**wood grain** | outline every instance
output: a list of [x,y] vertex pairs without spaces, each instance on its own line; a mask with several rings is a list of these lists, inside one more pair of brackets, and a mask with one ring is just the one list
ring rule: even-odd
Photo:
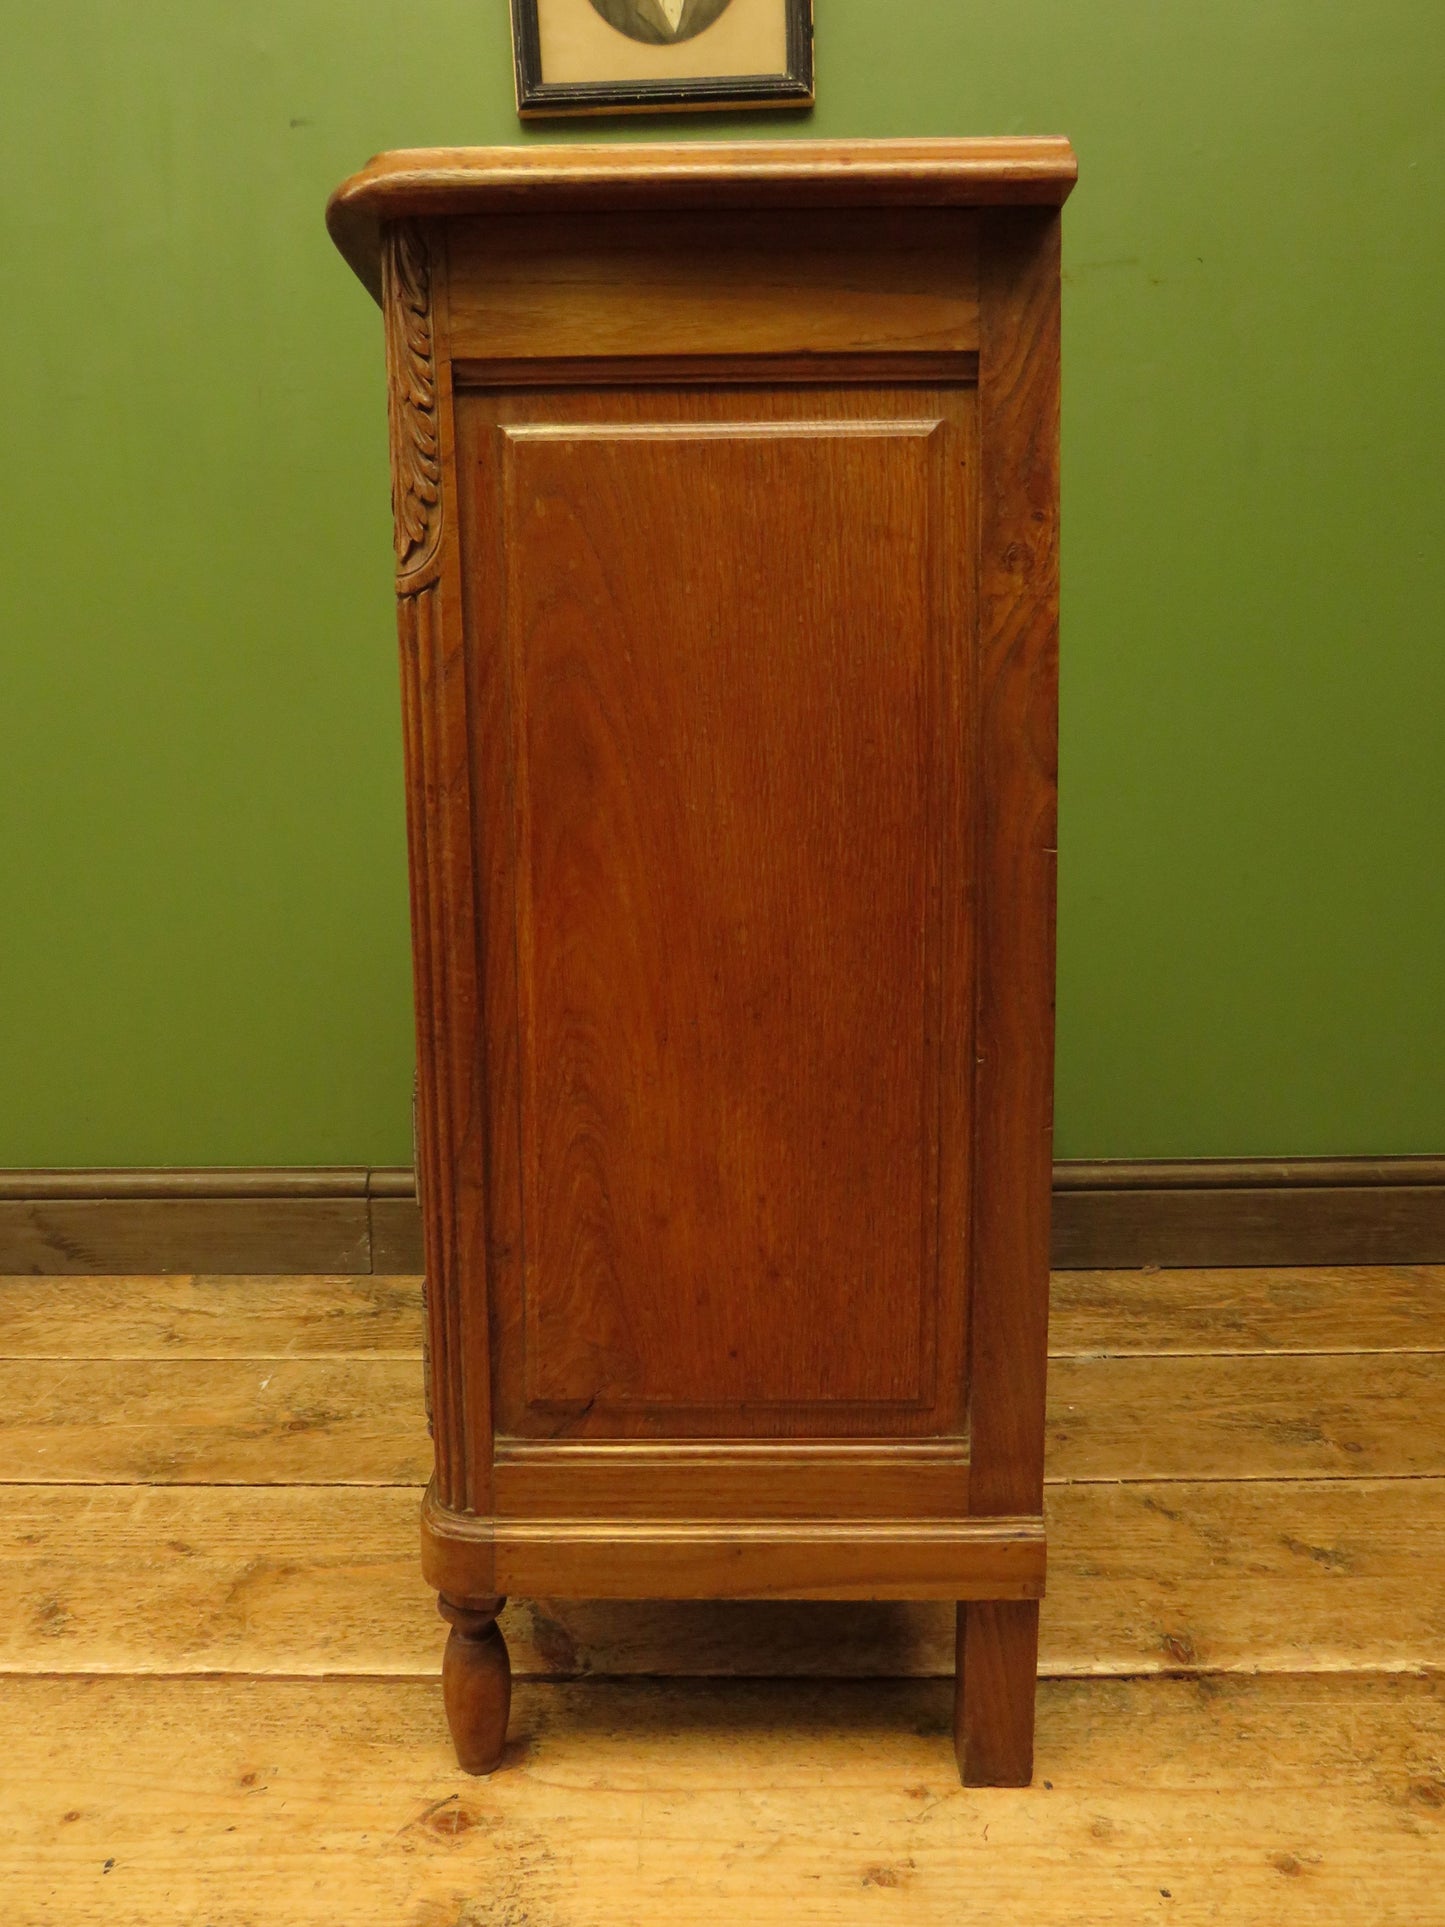
[[1027,1787],[1032,1780],[1039,1621],[1039,1602],[991,1599],[957,1603],[953,1719],[954,1750],[961,1782],[966,1787]]
[[518,211],[549,213],[597,208],[675,208],[972,206],[1063,202],[1075,182],[1078,166],[1067,141],[1053,137],[904,141],[582,144],[408,150],[379,155],[335,191],[327,206],[327,226],[342,255],[378,299],[381,225],[398,219]]
[[52,1482],[421,1484],[432,1471],[432,1445],[426,1433],[420,1360],[379,1355],[362,1359],[123,1359],[99,1367],[85,1360],[32,1359],[0,1362],[0,1466],[6,1479]]
[[365,1197],[123,1198],[109,1199],[0,1199],[0,1252],[6,1273],[30,1272],[48,1275],[210,1270],[247,1272],[273,1270],[285,1273],[365,1271],[370,1265]]
[[[1445,1482],[1412,1480],[1072,1486],[1046,1492],[1050,1586],[1041,1607],[1039,1668],[1046,1677],[1194,1672],[1442,1670],[1445,1658]],[[955,1617],[949,1607],[912,1604],[613,1603],[552,1600],[514,1603],[509,1631],[519,1670],[560,1673],[881,1676],[952,1674]]]
[[1219,1356],[1054,1360],[1049,1382],[1048,1471],[1053,1480],[1128,1478],[1232,1479],[1332,1476],[1415,1476],[1445,1473],[1445,1355],[1381,1355],[1361,1365],[1345,1354]]
[[[428,544],[420,564],[397,542],[396,606],[401,674],[417,1076],[413,1108],[418,1193],[422,1199],[427,1301],[426,1400],[438,1487],[449,1504],[488,1505],[491,1419],[483,1110],[480,1090],[485,1054],[479,1023],[477,889],[473,842],[472,754],[467,655],[461,606],[462,540],[455,497],[456,436],[445,254],[423,228],[392,230],[384,264],[393,473],[398,469],[398,417],[422,409],[435,439],[439,482],[428,519]],[[400,272],[404,254],[424,261],[427,302],[421,313]],[[412,364],[420,353],[434,378],[434,407]],[[396,343],[416,336],[413,353],[398,355]],[[394,310],[401,300],[410,312],[400,320]]]
[[442,1595],[438,1602],[441,1615],[452,1626],[443,1655],[442,1674],[444,1704],[458,1763],[467,1774],[486,1776],[501,1766],[505,1749],[511,1697],[511,1671],[506,1643],[496,1621],[504,1600],[496,1596],[462,1605]]
[[184,1274],[82,1278],[0,1277],[0,1358],[98,1359],[253,1358],[390,1355],[419,1358],[422,1344],[422,1293],[416,1276],[245,1276]]
[[[26,1927],[272,1921],[467,1927],[506,1921],[849,1920],[904,1906],[909,1922],[956,1922],[961,1891],[979,1915],[1108,1927],[1137,1920],[1334,1922],[1361,1917],[1399,1927],[1436,1920],[1445,1860],[1445,1704],[1437,1674],[1445,1667],[1445,1478],[1336,1477],[1064,1484],[1047,1489],[1051,1594],[1042,1607],[1037,1778],[1032,1791],[962,1792],[954,1782],[946,1679],[846,1683],[847,1673],[951,1672],[953,1611],[946,1604],[513,1602],[503,1620],[522,1683],[505,1769],[480,1787],[452,1764],[437,1684],[444,1632],[415,1562],[416,1487],[0,1486],[0,1699],[6,1731],[0,1828],[6,1918]],[[1321,1382],[1363,1399],[1380,1372],[1435,1363],[1418,1341],[1436,1330],[1437,1274],[1104,1279],[1072,1300],[1087,1336],[1134,1355],[1063,1362],[1133,1412],[1137,1464],[1158,1458],[1149,1437],[1180,1394],[1204,1393],[1217,1440],[1220,1387],[1272,1386],[1250,1424],[1286,1410],[1308,1431]],[[249,1373],[239,1347],[287,1344],[285,1282],[148,1279],[105,1281],[89,1327],[84,1289],[70,1286],[63,1324],[86,1371],[109,1350],[167,1347],[139,1368]],[[337,1352],[284,1365],[355,1371],[359,1397],[416,1363],[407,1303],[360,1281],[293,1281],[298,1335]],[[36,1351],[21,1369],[51,1370],[38,1281],[0,1286],[0,1349]],[[814,1681],[539,1685],[537,1676],[653,1672],[813,1673]],[[1440,1403],[1430,1387],[1372,1447],[1387,1474],[1413,1463],[1413,1431]],[[134,1401],[122,1356],[91,1423],[109,1431]],[[1214,1322],[1233,1357],[1191,1356]],[[1138,1396],[1150,1373],[1165,1374],[1157,1399]],[[1361,1354],[1329,1352],[1353,1334]]]
[[1052,1128],[1057,785],[1060,300],[1060,225],[1057,213],[1031,210],[987,217],[982,228],[978,524],[978,614],[979,699],[973,765],[979,898],[974,1145],[972,1173],[969,1420],[971,1509],[976,1513],[1034,1511],[1043,1479]]
[[1445,1351],[1445,1267],[1419,1265],[1379,1267],[1282,1267],[1251,1269],[1058,1271],[1051,1281],[1050,1355],[1055,1358],[1109,1354],[1304,1352],[1348,1353]]
[[910,354],[965,353],[978,347],[977,216],[968,210],[849,211],[845,216],[821,211],[802,228],[794,215],[726,212],[681,215],[507,216],[451,222],[446,230],[454,292],[451,306],[453,351],[460,358],[545,360],[553,357]]
[[823,1519],[867,1518],[958,1519],[967,1516],[968,1465],[964,1441],[788,1444],[785,1479],[781,1478],[778,1446],[719,1441],[664,1444],[541,1443],[506,1439],[500,1445],[494,1472],[497,1515],[523,1519],[686,1516],[690,1505],[702,1512],[732,1508],[739,1517]]
[[674,1519],[490,1520],[440,1516],[429,1502],[423,1510],[423,1572],[442,1595],[479,1590],[479,1581],[530,1597],[557,1592],[588,1598],[875,1600],[882,1599],[1038,1599],[1044,1586],[1044,1529],[1040,1519],[936,1520],[764,1520],[723,1517],[681,1522]]
[[[436,1675],[444,1636],[416,1559],[419,1492],[415,1487],[0,1487],[0,1671]],[[1045,1494],[1051,1567],[1041,1624],[1040,1671],[1051,1677],[1173,1672],[1445,1671],[1445,1480],[1340,1480],[1087,1485],[1052,1488]],[[887,1677],[952,1673],[953,1607],[895,1602],[633,1602],[513,1599],[503,1621],[518,1676],[625,1675]]]
[[385,1274],[420,1274],[426,1268],[419,1208],[414,1195],[409,1197],[379,1197],[369,1200],[370,1258],[372,1271]]
[[[1400,1178],[1375,1183],[1374,1160],[1357,1160],[1358,1184],[1314,1183],[1303,1163],[1286,1183],[1246,1182],[1237,1185],[1160,1183],[1147,1164],[1136,1167],[1136,1183],[1092,1190],[1070,1186],[1057,1195],[1053,1251],[1055,1265],[1077,1268],[1139,1265],[1194,1266],[1435,1264],[1445,1258],[1445,1191],[1439,1160],[1420,1160],[1419,1183]],[[1403,1161],[1378,1160],[1387,1169]]]
[[[419,1067],[416,1124],[428,1291],[427,1388],[437,1464],[422,1539],[428,1574],[451,1603],[522,1592],[892,1596],[911,1590],[1016,1604],[1039,1590],[1049,1209],[1057,664],[1060,203],[1073,174],[1068,150],[896,146],[840,150],[731,149],[715,174],[705,150],[610,150],[582,163],[478,154],[378,163],[334,196],[329,215],[343,248],[377,220],[386,333]],[[773,1481],[788,1486],[791,1441],[969,1439],[969,1519],[806,1520],[714,1462],[653,1519],[498,1515],[493,1464],[498,1437],[774,1440]],[[962,1725],[965,1772],[1016,1779],[1027,1752],[1033,1669],[1030,1613],[989,1613]],[[954,362],[944,383],[790,383],[780,371],[801,356],[907,357]],[[455,356],[466,364],[618,358],[611,384],[454,389]],[[700,361],[697,383],[643,386],[627,361]],[[772,359],[754,387],[737,385],[738,361]],[[518,179],[530,190],[525,220],[502,211]],[[491,1752],[461,1717],[469,1760]]]
[[325,1270],[355,1272],[373,1269],[366,1203],[376,1175],[363,1167],[83,1167],[0,1171],[0,1273],[59,1275],[198,1271],[295,1274]]
[[1037,1783],[1027,1792],[959,1790],[953,1777],[945,1683],[518,1686],[514,1730],[530,1735],[486,1784],[468,1781],[453,1764],[434,1682],[37,1679],[7,1682],[6,1797],[0,1809],[0,1873],[9,1917],[23,1927],[164,1927],[210,1921],[447,1927],[530,1921],[599,1927],[743,1917],[764,1927],[901,1918],[922,1927],[955,1927],[962,1893],[976,1918],[1099,1927],[1161,1920],[1335,1923],[1362,1918],[1391,1927],[1435,1921],[1445,1866],[1445,1714],[1439,1682],[1401,1679],[1046,1683],[1040,1691]]
[[740,353],[721,355],[633,353],[625,356],[594,354],[528,359],[498,357],[458,359],[452,366],[457,390],[515,387],[532,389],[725,387],[790,388],[817,386],[894,386],[901,383],[974,387],[978,372],[977,351],[820,353]]
[[[300,1168],[178,1172],[166,1169],[0,1172],[0,1273],[103,1275],[147,1271],[287,1274],[324,1261],[385,1274],[423,1270],[421,1228],[411,1171],[342,1169],[334,1173]],[[1223,1161],[1056,1162],[1053,1168],[1052,1263],[1072,1269],[1224,1267],[1416,1269],[1445,1261],[1445,1161],[1431,1157]],[[714,377],[755,384],[764,377],[793,383],[902,380],[903,367],[864,357],[847,360],[711,364]],[[628,379],[697,383],[702,366],[677,358],[648,365],[625,364]],[[597,383],[612,364],[596,360],[541,365],[541,378],[567,385]],[[914,373],[928,381],[976,379],[975,366],[944,367],[915,356]],[[354,1200],[365,1187],[368,1232],[358,1245]],[[503,364],[470,363],[468,375],[493,385]]]
[[[417,1276],[137,1275],[57,1279],[30,1274],[0,1277],[0,1357],[271,1357],[287,1355],[419,1354],[422,1341],[421,1289]],[[1445,1352],[1445,1266],[1214,1269],[1056,1272],[1051,1280],[1050,1355],[1056,1358],[1159,1354]]]
[[[42,1358],[0,1361],[0,1461],[9,1480],[54,1482],[423,1483],[431,1469],[416,1359],[382,1354],[375,1357],[116,1359],[101,1371],[83,1362]],[[1049,1385],[1048,1480],[1416,1476],[1445,1474],[1445,1358],[1438,1354],[1382,1356],[1363,1369],[1346,1354],[1065,1358],[1054,1363]]]
[[[935,1294],[953,1270],[935,1246],[938,1145],[938,1055],[958,1043],[939,1035],[941,799],[949,673],[935,657],[947,593],[919,560],[950,513],[954,405],[946,394],[815,393],[790,405],[713,396],[649,421],[651,399],[618,398],[604,422],[570,420],[571,397],[504,431],[514,752],[508,781],[516,800],[526,1307],[525,1407],[584,1406],[594,1429],[630,1404],[711,1433],[777,1428],[762,1405],[916,1405],[936,1428],[957,1405],[934,1391],[934,1329],[963,1311]],[[507,1384],[501,1407],[519,1431],[536,1424]]]

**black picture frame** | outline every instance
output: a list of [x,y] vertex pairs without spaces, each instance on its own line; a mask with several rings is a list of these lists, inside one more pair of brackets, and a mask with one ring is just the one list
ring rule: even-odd
[[778,0],[786,12],[787,66],[782,74],[697,76],[675,81],[653,80],[547,83],[542,76],[538,0],[510,0],[517,110],[522,119],[572,115],[641,114],[650,112],[723,110],[733,107],[804,109],[814,105],[813,17],[811,0]]

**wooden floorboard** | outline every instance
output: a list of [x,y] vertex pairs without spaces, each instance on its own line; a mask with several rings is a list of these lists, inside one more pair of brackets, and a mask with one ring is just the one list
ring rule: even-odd
[[206,1357],[124,1358],[101,1361],[40,1358],[0,1361],[0,1474],[8,1480],[93,1483],[308,1484],[422,1484],[431,1474],[431,1446],[424,1422],[421,1359],[379,1353],[358,1357],[234,1359]]
[[[430,1447],[422,1412],[420,1361],[409,1355],[378,1354],[256,1359],[206,1356],[124,1357],[103,1362],[42,1357],[0,1360],[0,1477],[14,1482],[317,1484],[422,1484],[430,1473]],[[1063,1357],[1050,1367],[1047,1477],[1051,1480],[1445,1476],[1445,1354],[1260,1354]]]
[[1445,1354],[1260,1354],[1248,1355],[1167,1355],[1053,1359],[1049,1366],[1046,1476],[1053,1480],[1122,1479],[1223,1479],[1425,1476],[1445,1474]]
[[[436,1674],[444,1632],[416,1559],[419,1492],[408,1488],[40,1487],[0,1487],[0,1671]],[[1054,1677],[1178,1671],[1445,1670],[1445,1480],[1078,1485],[1049,1490],[1050,1580],[1042,1615],[1040,1668]],[[952,1673],[952,1608],[909,1603],[516,1601],[505,1622],[519,1676],[636,1675],[885,1677]]]
[[86,1927],[372,1927],[705,1927],[734,1920],[783,1927],[894,1920],[918,1927],[1044,1922],[1050,1927],[1120,1927],[1161,1921],[1427,1927],[1438,1920],[1445,1883],[1445,1704],[1435,1682],[1404,1679],[1052,1682],[1040,1690],[1036,1785],[1025,1791],[960,1789],[948,1737],[948,1688],[942,1683],[520,1686],[506,1769],[479,1783],[455,1769],[431,1683],[361,1681],[59,1680],[0,1681],[12,1782],[0,1816],[0,1875],[8,1922]]
[[[421,1280],[408,1276],[197,1276],[179,1275],[124,1277],[0,1276],[0,1357],[254,1357],[421,1352]],[[1445,1266],[1055,1272],[1052,1282],[1050,1349],[1055,1356],[1155,1353],[1445,1351]]]
[[959,1789],[948,1734],[951,1612],[913,1605],[512,1601],[505,1618],[519,1681],[505,1770],[480,1783],[455,1770],[436,1678],[444,1633],[417,1565],[417,1509],[431,1454],[421,1417],[419,1281],[412,1277],[8,1279],[0,1294],[0,1927],[380,1927],[699,1927],[897,1920],[911,1927],[1130,1927],[1133,1922],[1445,1927],[1445,1267],[1059,1275],[1055,1280],[1049,1427],[1050,1582],[1043,1612],[1037,1782],[1025,1793]]
[[420,1357],[422,1342],[422,1290],[417,1277],[363,1276],[250,1277],[174,1275],[137,1277],[0,1277],[0,1358],[115,1359],[318,1357],[383,1354]]
[[1049,1348],[1054,1356],[1130,1353],[1328,1352],[1445,1351],[1445,1266],[1401,1266],[1196,1270],[1063,1271],[1052,1274]]

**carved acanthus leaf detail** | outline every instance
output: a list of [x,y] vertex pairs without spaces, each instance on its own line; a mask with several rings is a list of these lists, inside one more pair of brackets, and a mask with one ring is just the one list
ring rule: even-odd
[[430,560],[438,547],[441,527],[441,465],[431,303],[431,277],[425,238],[416,226],[404,222],[390,229],[384,255],[384,307],[389,393],[389,420],[395,553],[399,576],[410,576]]

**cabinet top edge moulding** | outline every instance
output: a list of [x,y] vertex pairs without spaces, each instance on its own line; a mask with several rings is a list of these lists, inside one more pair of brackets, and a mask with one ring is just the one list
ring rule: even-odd
[[1075,184],[1078,164],[1070,143],[1062,137],[977,137],[901,140],[644,143],[412,149],[379,154],[333,193],[327,207],[327,227],[340,252],[378,301],[381,289],[381,226],[402,219],[504,212],[569,212],[598,207],[652,209],[798,207],[1061,206]]

